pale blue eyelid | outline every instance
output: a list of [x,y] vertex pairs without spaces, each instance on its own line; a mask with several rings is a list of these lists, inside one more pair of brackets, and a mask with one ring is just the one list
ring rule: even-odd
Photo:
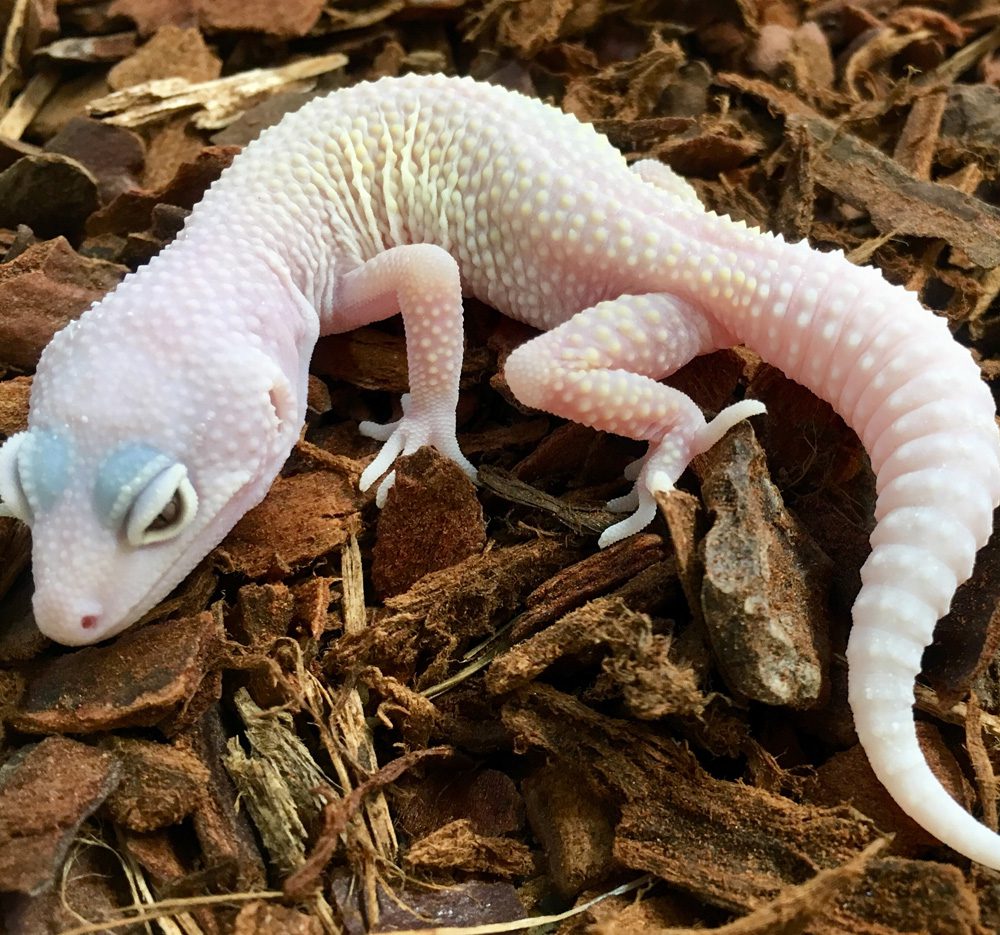
[[17,452],[18,473],[25,496],[34,514],[49,510],[60,497],[69,482],[72,454],[69,442],[59,432],[50,429],[32,428],[22,441]]
[[98,471],[94,489],[94,507],[100,522],[107,527],[117,529],[139,494],[152,479],[175,463],[174,459],[145,443],[129,443],[119,448],[104,461]]

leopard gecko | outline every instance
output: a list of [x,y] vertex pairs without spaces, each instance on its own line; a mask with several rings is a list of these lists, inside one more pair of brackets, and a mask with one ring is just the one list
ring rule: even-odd
[[542,102],[470,79],[412,76],[357,85],[311,102],[252,142],[199,203],[176,241],[55,337],[41,357],[31,393],[29,427],[0,448],[0,495],[5,510],[33,526],[34,615],[41,632],[66,645],[89,644],[121,632],[165,596],[266,492],[298,437],[306,406],[307,369],[316,338],[401,313],[406,329],[410,386],[399,421],[360,429],[385,443],[360,480],[384,499],[395,458],[430,443],[475,477],[456,440],[455,414],[463,344],[462,297],[469,294],[545,332],[511,352],[504,369],[510,389],[525,405],[649,443],[631,493],[610,505],[628,515],[601,535],[602,546],[643,529],[655,515],[654,492],[670,490],[692,456],[709,448],[732,424],[764,410],[756,400],[737,402],[708,421],[686,394],[658,382],[698,355],[742,342],[834,407],[861,437],[877,477],[876,521],[848,647],[850,701],[859,738],[878,777],[904,810],[947,845],[975,860],[1000,870],[1000,839],[953,801],[928,767],[917,741],[912,706],[922,652],[986,540],[1000,495],[1000,449],[994,401],[969,353],[953,339],[944,321],[876,272],[705,211],[687,182],[653,160],[632,165],[594,129]]

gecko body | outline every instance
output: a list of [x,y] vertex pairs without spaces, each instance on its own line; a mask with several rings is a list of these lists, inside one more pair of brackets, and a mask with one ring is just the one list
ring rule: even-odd
[[436,76],[382,79],[315,100],[251,143],[206,195],[175,242],[54,338],[42,357],[32,390],[29,428],[0,448],[0,495],[6,510],[33,525],[34,616],[43,632],[68,646],[94,642],[120,632],[166,595],[265,493],[297,438],[304,418],[307,366],[316,338],[401,313],[406,327],[410,385],[399,422],[361,428],[385,443],[360,480],[384,498],[395,457],[431,443],[474,476],[455,439],[455,414],[462,349],[462,295],[473,295],[546,332],[509,355],[504,374],[522,403],[650,443],[630,493],[611,504],[628,515],[600,538],[605,545],[641,529],[655,516],[654,492],[670,489],[692,456],[709,448],[733,423],[764,410],[755,400],[735,404],[708,422],[687,395],[657,382],[700,354],[742,342],[834,406],[861,437],[878,478],[877,521],[857,603],[849,649],[850,697],[858,734],[876,773],[902,807],[946,844],[984,864],[1000,869],[1000,838],[974,820],[943,790],[919,751],[912,713],[914,679],[936,623],[988,537],[1000,492],[1000,452],[993,400],[968,352],[954,341],[944,322],[877,273],[706,212],[685,181],[648,160],[629,167],[606,138],[539,101],[469,80]]

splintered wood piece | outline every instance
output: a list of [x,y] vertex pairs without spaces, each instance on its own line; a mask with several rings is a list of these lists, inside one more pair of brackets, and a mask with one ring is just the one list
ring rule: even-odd
[[261,97],[283,90],[292,90],[309,79],[343,68],[349,60],[340,52],[301,60],[275,68],[250,70],[231,76],[204,82],[192,83],[180,78],[158,79],[139,84],[94,100],[88,106],[88,112],[114,125],[134,127],[161,120],[180,111],[194,109],[193,125],[201,129],[218,130],[233,122],[250,106],[258,102]]

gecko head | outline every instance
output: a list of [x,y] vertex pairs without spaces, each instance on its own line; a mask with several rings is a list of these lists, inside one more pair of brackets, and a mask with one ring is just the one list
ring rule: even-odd
[[[176,411],[152,413],[125,398],[109,409],[105,401],[80,400],[81,410],[58,422],[36,420],[36,415],[51,415],[53,393],[37,402],[32,396],[32,428],[9,438],[0,449],[0,513],[15,516],[32,527],[35,622],[44,634],[65,646],[94,643],[121,632],[167,595],[265,493],[298,435],[294,397],[283,380],[271,386],[261,368],[251,374],[240,368],[250,385],[234,380],[226,388],[226,413],[212,412],[209,396],[218,403],[215,385],[208,395],[187,386],[189,411],[201,410],[193,424]],[[60,396],[60,414],[65,414],[66,399]]]

